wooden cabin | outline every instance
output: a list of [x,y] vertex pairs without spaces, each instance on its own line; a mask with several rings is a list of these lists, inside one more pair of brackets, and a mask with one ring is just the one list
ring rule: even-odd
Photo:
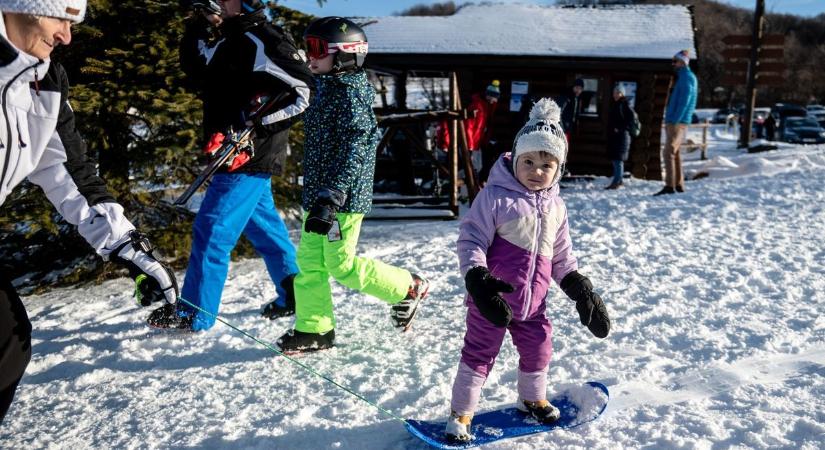
[[661,179],[660,158],[661,130],[666,102],[673,75],[670,61],[677,51],[688,48],[695,57],[693,14],[689,7],[680,5],[650,5],[573,7],[506,4],[465,5],[455,15],[434,17],[400,16],[356,19],[364,25],[370,46],[366,66],[378,72],[394,74],[401,80],[409,76],[445,75],[455,71],[463,104],[467,105],[473,92],[482,92],[493,79],[500,80],[501,98],[492,123],[494,140],[499,151],[508,151],[516,132],[526,118],[520,102],[527,95],[534,99],[548,96],[558,98],[570,95],[574,79],[581,78],[585,81],[584,106],[577,131],[571,140],[568,168],[573,174],[610,175],[612,168],[606,154],[607,113],[614,85],[622,82],[642,124],[642,134],[633,142],[626,170],[638,178]]

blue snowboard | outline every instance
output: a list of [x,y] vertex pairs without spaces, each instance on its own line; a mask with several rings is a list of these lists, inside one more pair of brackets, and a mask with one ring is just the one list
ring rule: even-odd
[[450,443],[444,437],[446,422],[407,420],[406,427],[410,433],[432,447],[442,449],[462,449],[478,446],[505,439],[549,431],[561,428],[572,428],[594,420],[605,410],[609,396],[607,387],[600,383],[591,381],[580,386],[574,386],[561,392],[559,396],[549,400],[562,412],[559,420],[549,425],[542,425],[514,407],[487,412],[474,417],[471,431],[475,439],[466,443]]

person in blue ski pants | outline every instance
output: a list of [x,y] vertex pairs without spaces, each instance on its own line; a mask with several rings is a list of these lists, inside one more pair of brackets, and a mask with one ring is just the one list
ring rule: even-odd
[[307,66],[291,39],[282,29],[271,24],[265,13],[265,4],[258,0],[226,0],[219,2],[194,0],[180,47],[181,67],[194,87],[200,91],[204,106],[204,138],[210,143],[219,133],[253,127],[254,152],[245,163],[233,158],[231,168],[220,168],[212,179],[194,222],[192,248],[180,301],[174,306],[165,306],[154,311],[147,320],[151,327],[200,331],[210,329],[215,323],[228,270],[231,251],[243,233],[263,259],[277,291],[278,301],[265,306],[263,315],[271,319],[294,314],[293,280],[298,271],[295,248],[275,206],[271,189],[271,177],[282,175],[286,162],[289,128],[300,116],[309,104],[311,75]]
[[[288,230],[276,209],[271,190],[270,174],[218,173],[213,177],[193,226],[193,238],[191,254],[181,295],[213,315],[217,314],[223,289],[228,272],[230,254],[242,232],[263,259],[272,280],[282,280],[298,271],[295,248],[288,236]],[[208,314],[198,311],[192,315],[191,329],[195,331],[205,330],[214,325],[215,319]],[[285,299],[288,295],[280,284],[276,283],[278,298]]]

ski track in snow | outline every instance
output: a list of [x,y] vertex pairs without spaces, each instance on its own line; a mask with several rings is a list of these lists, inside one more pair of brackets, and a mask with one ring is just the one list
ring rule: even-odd
[[[710,171],[710,178],[688,182],[685,195],[651,197],[662,184],[632,179],[620,191],[602,191],[608,179],[568,183],[562,194],[568,206],[575,248],[581,271],[590,278],[607,303],[615,327],[606,340],[594,339],[580,323],[573,304],[555,287],[548,296],[548,313],[556,329],[549,389],[590,380],[602,381],[612,390],[608,411],[598,420],[580,427],[495,443],[489,449],[575,448],[712,449],[735,448],[820,449],[825,441],[825,282],[825,146],[784,148],[776,152],[742,156],[718,128],[714,131],[708,161],[696,161],[697,153],[687,155],[686,171]],[[425,449],[399,422],[222,325],[200,334],[156,332],[143,325],[149,311],[133,305],[130,280],[119,278],[99,285],[56,290],[24,299],[33,323],[33,357],[0,435],[1,449],[67,448],[340,449]],[[454,252],[459,222],[366,222],[359,247],[360,253],[422,273],[431,279],[431,294],[409,334],[392,330],[387,305],[335,284],[338,347],[297,359],[403,418],[437,419],[446,416],[464,330],[463,284]],[[232,263],[221,309],[222,318],[270,343],[291,326],[291,320],[264,321],[257,314],[276,293],[260,258]],[[508,337],[484,389],[480,412],[514,402],[518,356]]]

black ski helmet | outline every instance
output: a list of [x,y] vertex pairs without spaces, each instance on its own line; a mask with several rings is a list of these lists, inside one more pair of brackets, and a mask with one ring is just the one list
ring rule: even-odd
[[[368,43],[366,35],[361,27],[346,18],[338,17],[325,17],[314,20],[306,29],[304,33],[304,40],[310,48],[313,39],[322,41],[325,49],[334,48],[338,50],[334,55],[333,72],[352,70],[362,67],[368,51]],[[310,56],[314,52],[310,51]]]
[[244,14],[249,14],[254,13],[263,10],[265,6],[263,2],[259,0],[241,0],[241,6]]

